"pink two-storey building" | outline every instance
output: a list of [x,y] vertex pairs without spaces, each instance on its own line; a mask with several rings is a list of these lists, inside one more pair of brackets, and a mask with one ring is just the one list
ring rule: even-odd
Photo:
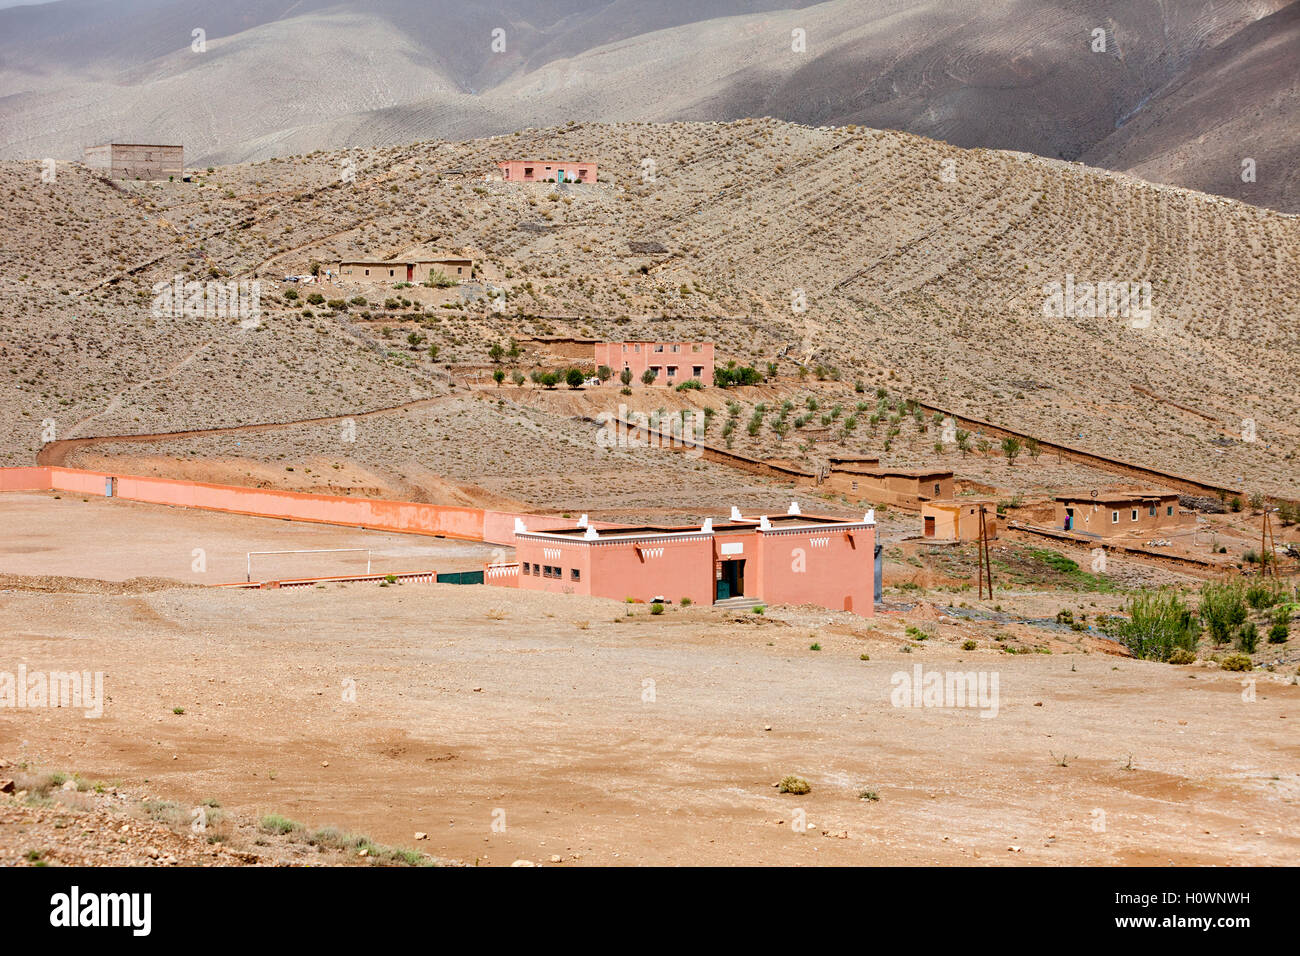
[[634,382],[640,382],[647,368],[655,373],[654,386],[675,386],[693,378],[707,388],[714,384],[714,345],[710,342],[608,342],[595,344],[595,365],[609,367],[617,380],[623,369],[630,369]]

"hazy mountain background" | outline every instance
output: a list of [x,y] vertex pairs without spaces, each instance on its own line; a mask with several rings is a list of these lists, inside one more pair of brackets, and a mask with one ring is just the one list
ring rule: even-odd
[[[837,0],[814,4],[777,0],[484,0],[470,4],[440,0],[61,0],[0,10],[0,158],[80,158],[82,146],[107,140],[184,142],[190,165],[234,162],[344,147],[472,137],[575,121],[725,120],[760,114],[815,126],[854,124],[909,131],[962,146],[1012,149],[1095,164],[1289,211],[1300,210],[1296,115],[1300,52],[1300,3],[1264,0]],[[1256,182],[1242,182],[1241,161],[1256,161]],[[806,32],[806,52],[791,49],[795,29]],[[205,30],[206,51],[191,49],[195,29]],[[1091,49],[1096,29],[1106,30],[1105,52]],[[491,48],[497,29],[504,31],[505,51]]]

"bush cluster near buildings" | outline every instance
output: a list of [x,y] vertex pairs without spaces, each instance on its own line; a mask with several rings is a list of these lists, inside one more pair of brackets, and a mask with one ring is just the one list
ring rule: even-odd
[[[1221,666],[1244,670],[1242,659],[1248,663],[1259,648],[1262,633],[1265,627],[1269,644],[1287,643],[1294,606],[1284,602],[1282,589],[1274,584],[1256,582],[1248,586],[1239,581],[1207,582],[1201,589],[1199,603],[1194,612],[1175,591],[1144,592],[1135,596],[1126,608],[1128,618],[1110,618],[1102,629],[1126,646],[1138,658],[1179,664],[1195,661],[1202,631],[1206,630],[1214,647],[1234,646],[1239,653],[1223,660]],[[1260,620],[1250,619],[1253,611]]]

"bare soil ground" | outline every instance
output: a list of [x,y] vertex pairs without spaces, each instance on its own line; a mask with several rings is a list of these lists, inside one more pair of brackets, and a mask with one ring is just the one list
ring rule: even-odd
[[[151,791],[185,809],[213,799],[237,820],[276,813],[311,828],[331,824],[400,846],[427,832],[426,852],[467,862],[663,863],[1296,864],[1300,842],[1292,824],[1300,791],[1300,753],[1288,724],[1300,718],[1300,692],[1289,675],[1257,672],[1254,700],[1243,700],[1243,677],[1205,666],[1173,667],[1117,657],[1094,637],[1024,633],[1024,641],[1051,653],[1005,654],[980,624],[882,616],[872,621],[820,610],[783,609],[736,619],[709,609],[674,609],[658,617],[611,601],[443,585],[391,588],[348,585],[304,592],[162,591],[135,596],[0,594],[0,656],[34,668],[103,670],[108,701],[98,721],[69,710],[0,711],[8,759]],[[996,673],[1000,690],[996,717],[968,708],[893,707],[891,678],[915,668]],[[3,824],[0,839],[6,859],[51,840]],[[813,789],[805,797],[779,793],[773,785],[789,773],[804,777]],[[921,643],[902,634],[909,619],[937,631]],[[355,681],[355,702],[344,698],[345,681]]]
[[[502,550],[485,544],[202,511],[80,495],[14,493],[0,496],[0,574],[94,578],[112,582],[145,575],[207,586],[245,581],[248,552],[338,549],[368,549],[372,573],[427,571],[480,570]],[[367,554],[351,552],[340,554],[255,555],[252,559],[253,581],[361,574],[366,573]]]

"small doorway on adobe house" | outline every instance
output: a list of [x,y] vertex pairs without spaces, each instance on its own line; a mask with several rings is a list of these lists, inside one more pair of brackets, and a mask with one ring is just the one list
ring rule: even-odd
[[935,518],[932,516],[926,516],[924,519],[924,527],[923,532],[925,537],[935,537]]
[[406,282],[412,282],[414,275],[414,268],[413,264],[408,263],[406,267]]
[[721,563],[721,575],[717,582],[716,600],[725,600],[732,597],[743,596],[744,592],[744,571],[745,559],[738,560],[726,560]]

